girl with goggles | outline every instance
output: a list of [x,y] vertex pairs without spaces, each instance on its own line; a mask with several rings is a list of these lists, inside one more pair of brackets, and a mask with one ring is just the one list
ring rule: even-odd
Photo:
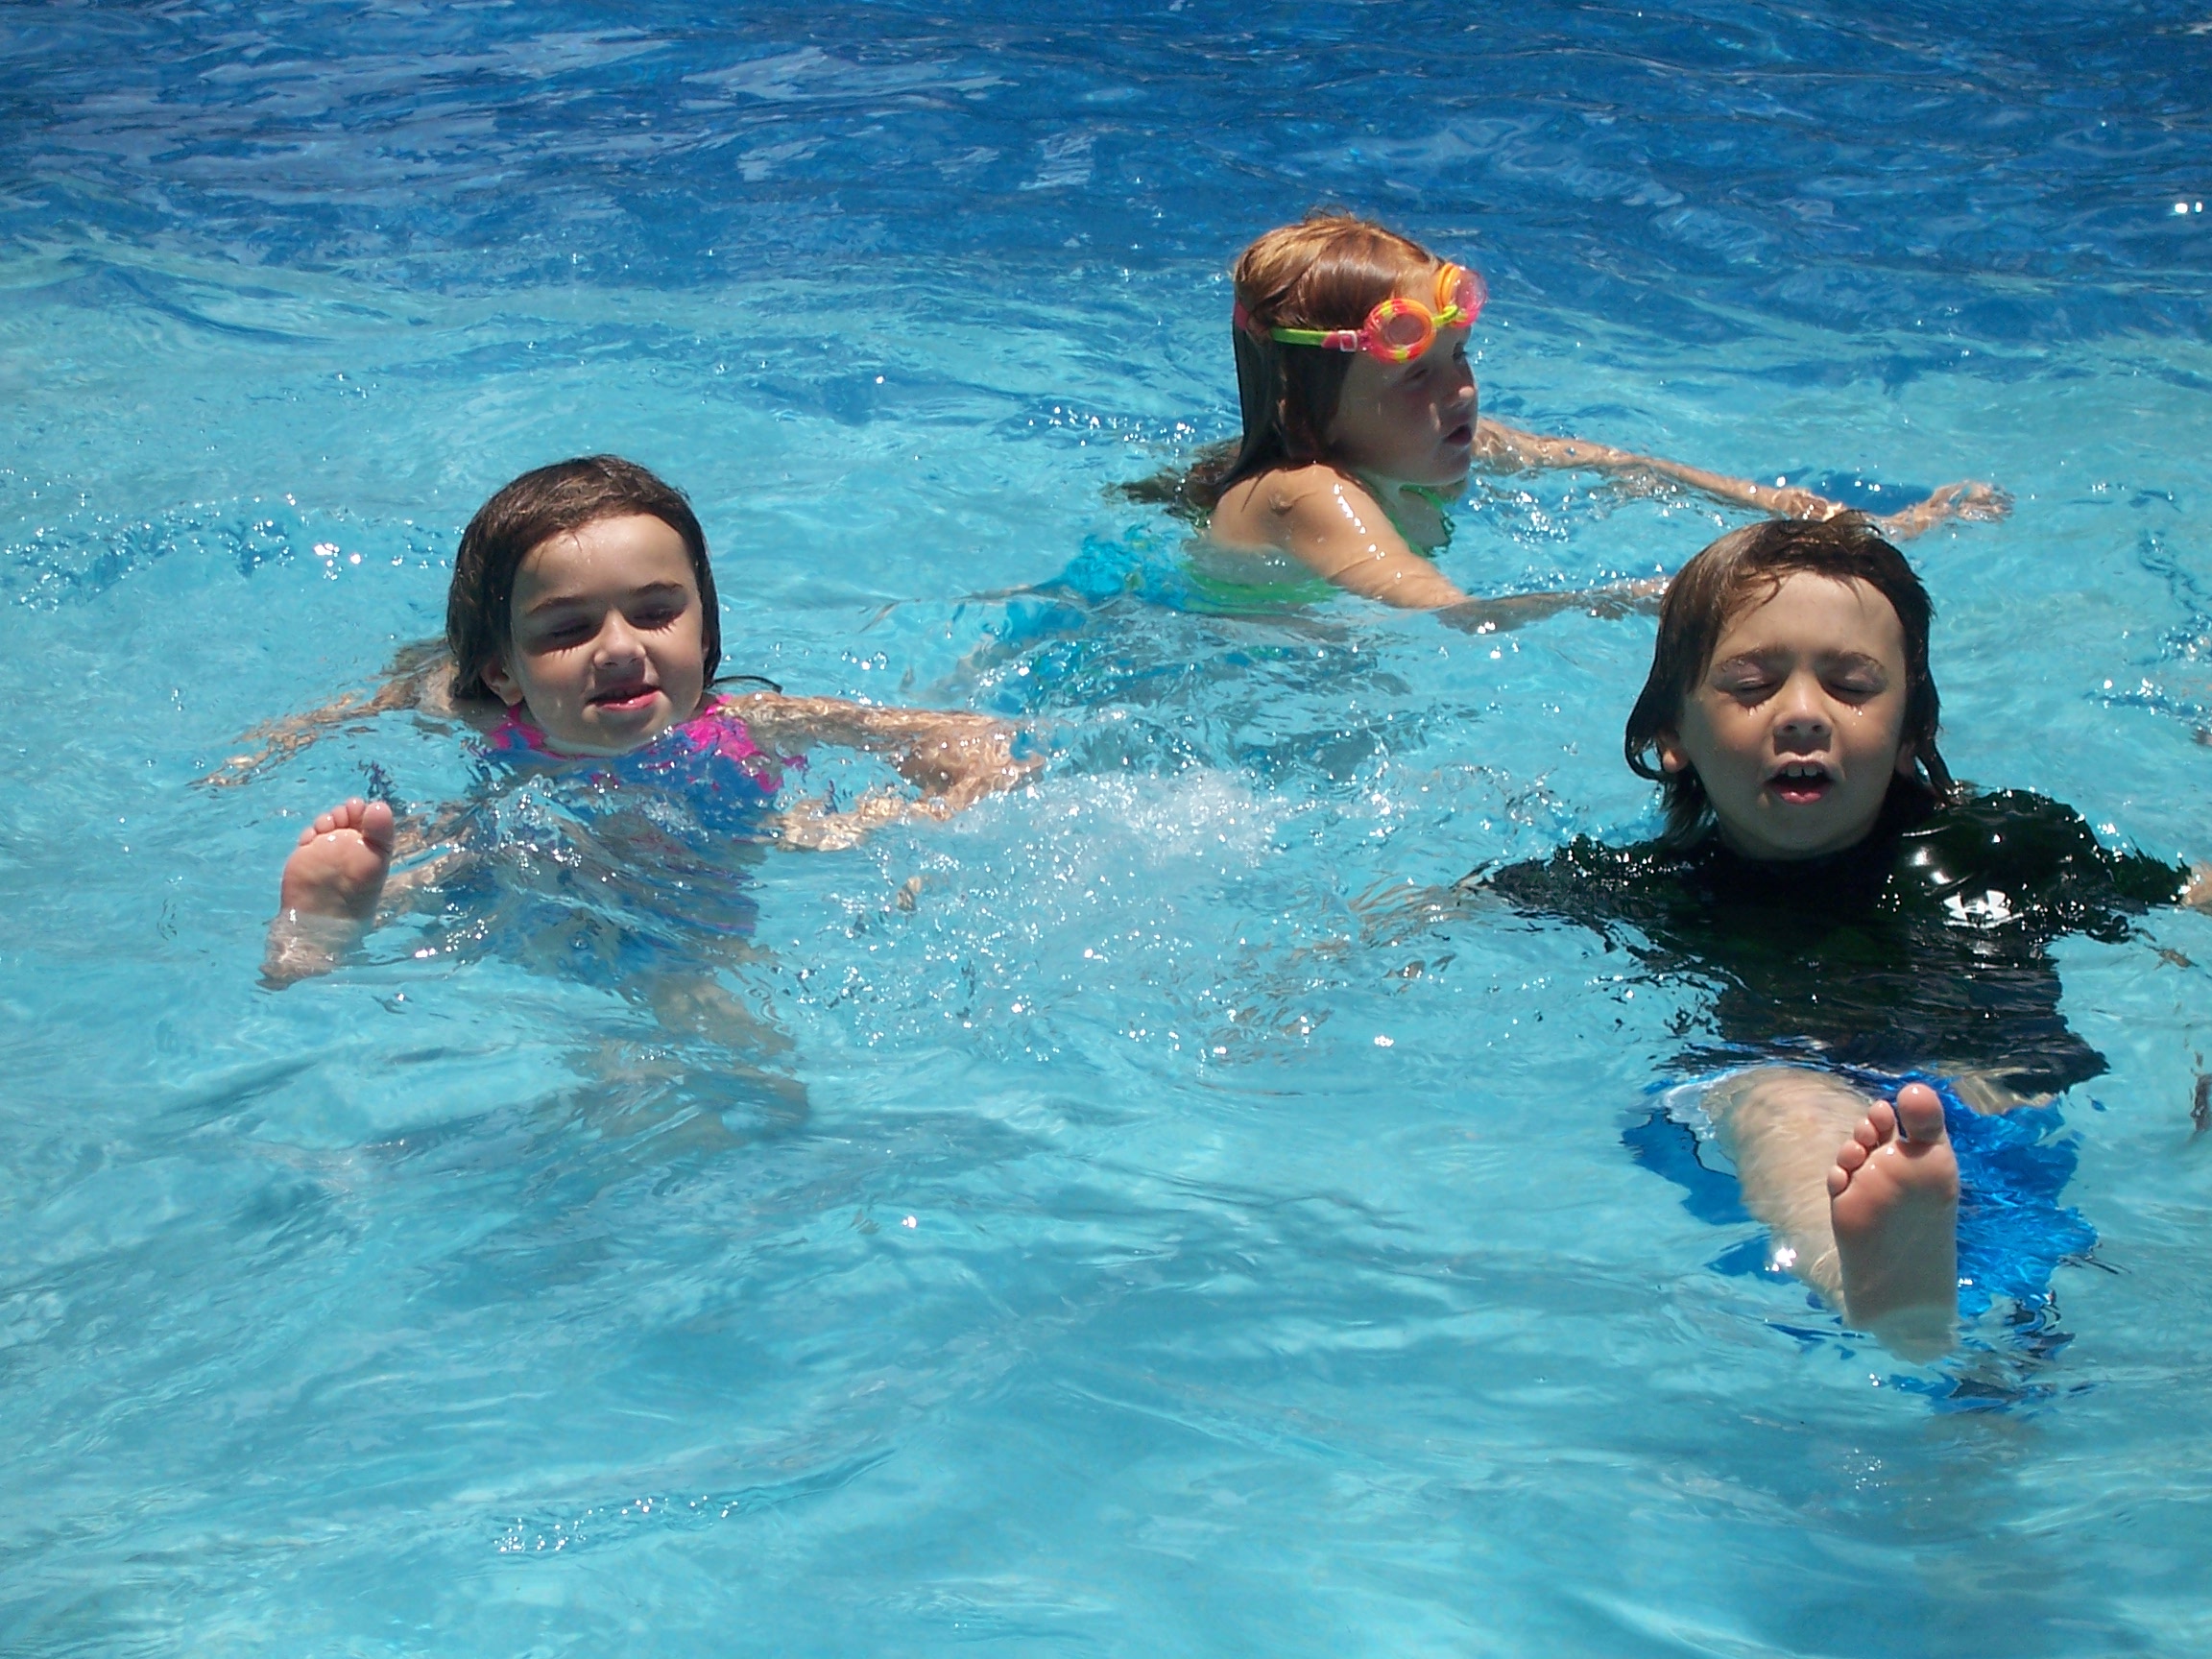
[[[1203,456],[1190,472],[1131,487],[1138,498],[1164,500],[1206,524],[1200,553],[1210,575],[1234,582],[1271,584],[1314,576],[1399,608],[1438,611],[1447,621],[1487,631],[1571,608],[1623,611],[1664,586],[1652,578],[1592,593],[1558,592],[1476,602],[1431,562],[1452,535],[1444,506],[1463,492],[1471,464],[1505,470],[1565,467],[1623,475],[1647,489],[1660,480],[1770,515],[1822,520],[1843,509],[1807,490],[1766,486],[1598,444],[1522,431],[1480,417],[1463,332],[1479,319],[1488,294],[1480,276],[1376,224],[1349,215],[1318,213],[1258,238],[1235,266],[1234,337],[1244,436],[1234,451]],[[2001,517],[2008,499],[1985,484],[1959,484],[1880,522],[1890,541],[1906,539],[1947,517]]]

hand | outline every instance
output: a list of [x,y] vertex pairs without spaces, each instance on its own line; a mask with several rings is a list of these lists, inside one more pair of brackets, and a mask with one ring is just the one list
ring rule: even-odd
[[946,816],[968,807],[989,793],[1014,787],[1044,764],[1043,755],[1016,756],[1012,750],[1019,729],[992,717],[973,716],[940,716],[941,728],[906,741],[891,757],[893,766],[911,783],[923,790],[934,816]]
[[1592,589],[1530,593],[1492,599],[1470,599],[1433,613],[1445,625],[1479,636],[1508,630],[1577,608],[1596,617],[1614,619],[1630,614],[1655,613],[1669,584],[1668,577],[1636,578]]
[[904,818],[915,804],[884,789],[862,796],[852,807],[842,812],[830,810],[825,798],[811,796],[793,803],[776,818],[776,837],[785,844],[815,851],[845,851],[859,844],[870,830]]
[[1777,516],[1812,521],[1826,521],[1848,510],[1841,504],[1800,486],[1763,491],[1763,504]]
[[1940,487],[1919,503],[1877,520],[1890,539],[1900,541],[1912,538],[1947,519],[1987,522],[2001,520],[2012,511],[2012,497],[1998,486],[1977,481],[1964,481]]
[[1671,578],[1656,576],[1632,579],[1588,591],[1580,596],[1588,601],[1587,610],[1592,616],[1614,619],[1632,614],[1657,614]]

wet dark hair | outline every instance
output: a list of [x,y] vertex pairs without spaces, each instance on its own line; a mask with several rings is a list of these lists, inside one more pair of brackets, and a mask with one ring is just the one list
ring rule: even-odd
[[1265,232],[1242,252],[1234,268],[1235,294],[1251,325],[1232,330],[1243,433],[1239,443],[1208,446],[1188,470],[1170,469],[1122,487],[1123,494],[1195,517],[1212,509],[1230,485],[1273,468],[1326,460],[1325,433],[1334,420],[1354,353],[1275,342],[1266,334],[1271,327],[1358,329],[1377,304],[1431,275],[1441,262],[1421,246],[1363,217],[1317,208],[1297,223]]
[[1955,801],[1960,793],[1936,746],[1940,699],[1928,664],[1933,601],[1904,557],[1863,515],[1844,514],[1823,521],[1771,520],[1726,534],[1696,554],[1671,582],[1663,600],[1651,670],[1627,722],[1623,748],[1632,771],[1662,785],[1666,841],[1678,845],[1694,840],[1709,827],[1711,812],[1704,786],[1692,768],[1668,773],[1655,757],[1661,734],[1677,731],[1685,703],[1711,666],[1712,656],[1728,622],[1751,605],[1770,598],[1787,576],[1803,571],[1842,582],[1863,581],[1888,600],[1902,625],[1906,649],[1907,694],[1902,737],[1911,743],[1921,777],[1911,781],[1940,803]]
[[524,473],[496,492],[470,519],[457,549],[448,594],[445,637],[454,661],[453,693],[457,699],[493,699],[495,695],[485,679],[486,670],[499,666],[512,637],[511,606],[517,571],[530,551],[553,537],[574,532],[599,520],[636,515],[660,518],[678,534],[686,546],[701,602],[705,683],[715,681],[721,654],[719,607],[703,529],[684,494],[644,468],[613,455],[597,455],[565,461]]

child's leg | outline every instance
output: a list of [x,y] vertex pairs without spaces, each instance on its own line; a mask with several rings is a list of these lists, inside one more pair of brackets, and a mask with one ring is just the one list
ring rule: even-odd
[[1895,1105],[1870,1099],[1832,1074],[1793,1068],[1767,1066],[1736,1074],[1714,1085],[1703,1099],[1739,1171],[1746,1207],[1776,1236],[1794,1271],[1833,1303],[1853,1326],[1871,1332],[1898,1352],[1917,1358],[1948,1347],[1956,1315],[1958,1177],[1956,1159],[1943,1130],[1941,1102],[1924,1084],[1902,1088]]

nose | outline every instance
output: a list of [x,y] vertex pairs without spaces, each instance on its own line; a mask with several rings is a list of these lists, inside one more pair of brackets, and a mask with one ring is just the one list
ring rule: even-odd
[[1791,675],[1777,699],[1773,729],[1777,745],[1790,748],[1811,748],[1824,746],[1833,734],[1833,722],[1816,676],[1801,673]]
[[595,642],[594,661],[599,665],[604,666],[632,661],[643,656],[641,643],[620,612],[613,611],[607,617]]

